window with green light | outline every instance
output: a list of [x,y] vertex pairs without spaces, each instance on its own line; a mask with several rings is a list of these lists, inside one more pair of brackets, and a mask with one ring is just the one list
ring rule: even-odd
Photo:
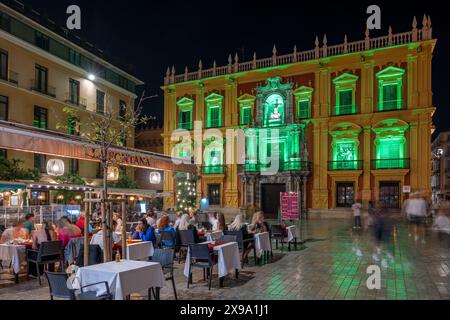
[[264,122],[265,126],[278,126],[284,124],[285,112],[285,102],[283,97],[279,94],[272,94],[267,97],[265,101],[265,105]]
[[35,106],[34,109],[34,126],[35,128],[44,129],[48,129],[48,111],[46,108],[38,107],[40,106]]
[[187,97],[184,97],[177,102],[178,110],[178,129],[191,130],[192,130],[193,125],[192,124],[193,120],[192,118],[193,112],[194,100],[191,99]]
[[298,118],[301,119],[308,119],[311,117],[310,114],[310,100],[308,99],[302,99],[304,100],[299,100],[297,104],[297,108]]
[[333,151],[333,170],[352,170],[357,169],[358,151],[355,141],[339,141],[341,142],[336,142]]
[[215,93],[211,94],[205,98],[206,104],[206,127],[209,128],[214,128],[223,126],[222,115],[222,106],[224,97],[222,95]]
[[179,114],[179,120],[180,118],[178,129],[192,130],[192,110],[181,110]]
[[354,113],[353,96],[353,90],[351,89],[347,89],[343,90],[339,90],[337,95],[338,99],[337,102],[336,115],[343,115],[350,114]]
[[207,154],[204,170],[203,170],[205,174],[219,174],[223,173],[223,151],[221,147],[209,147]]
[[241,109],[241,119],[240,124],[243,125],[247,125],[251,124],[253,119],[252,114],[252,107],[250,106],[242,106]]
[[333,111],[333,115],[343,115],[354,114],[357,112],[356,103],[356,92],[357,82],[359,77],[355,75],[347,73],[344,73],[338,77],[333,80],[335,86],[336,100],[336,105]]
[[209,107],[208,105],[207,123],[207,127],[210,128],[221,127],[222,125],[222,109],[221,105],[210,105]]
[[378,169],[403,168],[405,160],[404,157],[405,139],[402,135],[401,137],[394,137],[380,138],[378,139],[377,150],[376,168]]
[[403,78],[405,70],[396,67],[390,66],[377,73],[376,76],[378,78],[379,86],[379,96],[378,111],[387,111],[398,110],[403,108],[402,90],[403,84]]

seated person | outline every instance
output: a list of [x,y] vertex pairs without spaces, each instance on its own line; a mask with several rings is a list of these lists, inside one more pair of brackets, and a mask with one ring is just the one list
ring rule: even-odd
[[252,223],[249,227],[251,233],[257,233],[270,232],[270,228],[268,224],[264,219],[264,215],[263,212],[259,211],[260,212],[256,212],[253,216]]
[[[171,226],[170,225],[170,221],[169,216],[165,215],[163,215],[160,220],[159,222],[158,229],[158,234],[161,234],[162,231],[168,231],[172,233],[173,239],[177,238],[176,237],[176,233],[175,229]],[[172,246],[175,244],[172,242],[168,242],[166,241],[161,243],[164,246]]]
[[52,226],[48,221],[44,221],[41,228],[35,231],[32,237],[33,243],[33,250],[38,250],[40,246],[41,243],[48,241],[53,241],[57,240],[57,235]]
[[34,231],[36,230],[35,223],[35,215],[32,213],[28,213],[30,214],[26,214],[25,219],[24,227],[27,231],[30,236],[31,236]]
[[182,231],[183,230],[193,230],[194,237],[194,241],[195,243],[199,243],[204,241],[204,239],[199,237],[197,229],[194,225],[190,223],[190,218],[188,214],[183,214],[183,215],[180,220],[179,227],[178,225],[178,230]]
[[56,222],[58,237],[62,242],[63,250],[67,245],[70,240],[69,239],[82,237],[82,233],[80,229],[76,226],[71,224],[66,217],[63,217]]
[[139,221],[134,232],[131,238],[135,240],[139,239],[145,241],[151,241],[153,244],[153,246],[156,246],[157,239],[156,238],[155,232],[153,227],[149,226],[147,220],[144,218],[140,220]]
[[[100,230],[92,236],[90,243],[92,245],[99,245],[103,252],[104,248],[103,236],[103,232],[100,228]],[[121,239],[119,235],[117,233],[113,232],[112,231],[112,235],[113,245],[116,245],[121,246]],[[113,223],[113,227],[114,229],[115,224],[114,220]]]
[[27,231],[24,227],[24,223],[21,221],[18,221],[14,222],[12,227],[5,230],[2,235],[0,240],[0,244],[3,244],[9,242],[13,240],[20,239],[26,240],[29,239],[29,235]]
[[[248,228],[246,224],[243,221],[243,216],[240,214],[236,216],[234,221],[228,226],[228,230],[231,231],[242,231],[244,241],[247,240],[253,239],[254,235],[248,232]],[[249,241],[245,241],[247,242],[244,242],[244,247],[243,258],[245,262],[248,261],[248,255],[253,247],[253,242]]]

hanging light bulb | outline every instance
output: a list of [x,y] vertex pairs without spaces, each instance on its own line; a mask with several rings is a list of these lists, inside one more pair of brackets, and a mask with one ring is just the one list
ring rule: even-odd
[[49,159],[47,163],[47,174],[51,176],[60,176],[64,175],[64,164],[63,160],[57,159]]
[[150,183],[153,184],[159,184],[161,181],[161,174],[158,172],[151,172],[149,176]]

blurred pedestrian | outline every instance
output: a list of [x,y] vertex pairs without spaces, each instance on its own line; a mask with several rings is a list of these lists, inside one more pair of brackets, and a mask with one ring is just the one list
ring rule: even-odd
[[354,227],[352,228],[361,228],[361,211],[362,207],[361,200],[359,199],[352,205],[351,209],[352,208],[354,219]]

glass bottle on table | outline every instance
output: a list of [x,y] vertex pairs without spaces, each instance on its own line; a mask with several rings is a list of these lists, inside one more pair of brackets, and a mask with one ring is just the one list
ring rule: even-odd
[[115,257],[115,262],[121,262],[121,259],[119,251],[117,249]]

